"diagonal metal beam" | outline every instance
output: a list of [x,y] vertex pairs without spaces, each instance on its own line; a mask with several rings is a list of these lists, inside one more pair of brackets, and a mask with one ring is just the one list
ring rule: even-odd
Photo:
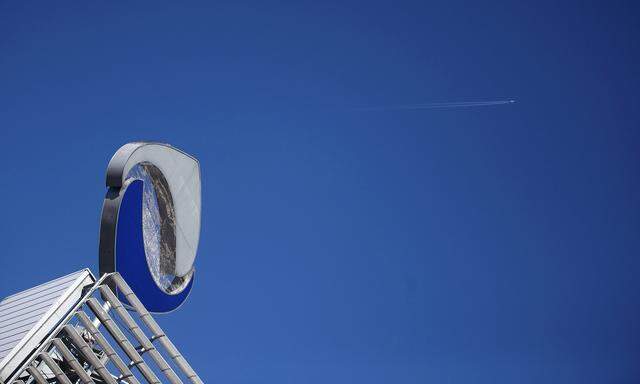
[[61,384],[72,384],[72,383],[66,374],[62,370],[49,354],[43,352],[38,355],[41,360],[49,367],[55,376],[57,381]]
[[203,384],[203,382],[171,341],[136,296],[121,275],[116,273],[109,277],[113,281],[132,307],[137,311],[141,319],[153,334],[153,341],[158,340],[163,347],[168,353],[171,358],[175,363],[189,379],[194,384]]
[[48,384],[48,382],[40,372],[40,371],[33,366],[28,366],[26,370],[34,379],[37,384]]
[[55,347],[60,354],[70,365],[78,376],[83,384],[96,384],[93,380],[87,373],[78,361],[67,347],[59,338],[56,338],[51,341]]
[[141,357],[135,348],[123,333],[107,312],[103,310],[101,306],[95,298],[91,298],[87,300],[87,304],[91,310],[105,327],[117,343],[132,361],[133,365],[135,365],[147,381],[152,384],[162,384],[158,378]]
[[130,384],[139,384],[138,381],[124,362],[102,334],[93,324],[87,315],[82,311],[78,311],[77,316],[78,318],[88,332],[93,336],[96,341],[102,348],[107,356],[121,373],[120,380],[124,380]]
[[114,310],[144,349],[144,353],[148,353],[158,366],[158,367],[165,375],[171,384],[182,384],[182,382],[148,338],[115,295],[107,286],[101,286],[99,289],[104,298],[111,304]]
[[69,337],[76,348],[78,348],[82,355],[89,364],[94,367],[99,376],[108,384],[118,384],[117,382],[99,359],[94,353],[92,349],[83,339],[71,325],[67,325],[62,328],[65,334]]

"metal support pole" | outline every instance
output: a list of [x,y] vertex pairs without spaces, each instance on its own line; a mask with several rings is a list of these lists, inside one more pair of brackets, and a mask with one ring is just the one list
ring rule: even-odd
[[163,347],[168,353],[171,358],[175,363],[189,379],[194,384],[204,384],[203,382],[171,341],[164,332],[133,292],[121,275],[116,273],[108,277],[113,280],[120,291],[126,298],[129,303],[138,313],[141,319],[153,334],[153,341],[158,340]]
[[100,345],[107,356],[121,373],[120,380],[124,380],[130,384],[139,384],[138,381],[130,370],[114,349],[111,346],[102,334],[94,325],[89,318],[83,311],[78,311],[77,316],[85,328],[94,338],[99,345]]
[[37,384],[48,384],[47,380],[44,377],[39,371],[39,370],[32,366],[28,366],[27,368],[27,372],[32,376]]
[[117,314],[144,349],[144,353],[148,353],[156,363],[161,371],[166,375],[171,384],[182,384],[182,382],[154,346],[114,294],[107,286],[101,286],[99,289],[104,298],[110,303]]
[[56,338],[51,341],[55,347],[60,354],[71,366],[80,379],[83,384],[96,384],[93,380],[87,373],[82,366],[63,342],[58,338]]
[[53,358],[46,353],[43,352],[39,354],[39,358],[51,369],[55,376],[57,381],[61,384],[73,384],[68,377],[53,359]]
[[106,328],[111,335],[132,361],[147,381],[152,384],[161,384],[159,379],[147,365],[134,347],[122,332],[110,316],[102,308],[96,299],[92,298],[87,300],[87,304],[92,311]]
[[118,384],[117,382],[106,368],[94,353],[91,348],[82,338],[71,325],[66,325],[63,330],[71,340],[74,346],[78,348],[82,355],[89,364],[94,367],[96,371],[107,384]]

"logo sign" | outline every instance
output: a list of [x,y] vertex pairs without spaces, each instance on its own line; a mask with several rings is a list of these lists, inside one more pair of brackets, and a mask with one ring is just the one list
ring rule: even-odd
[[108,165],[106,181],[108,190],[104,201],[101,222],[99,254],[100,274],[119,272],[150,312],[165,313],[174,310],[184,302],[192,288],[194,277],[194,263],[199,240],[200,226],[201,188],[199,163],[195,158],[167,144],[137,142],[124,145],[115,153]]

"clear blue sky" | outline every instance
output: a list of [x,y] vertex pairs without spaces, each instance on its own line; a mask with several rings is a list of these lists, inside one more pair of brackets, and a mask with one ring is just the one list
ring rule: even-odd
[[[182,309],[159,320],[208,383],[631,383],[640,381],[640,207],[639,8],[634,2],[390,2],[190,3],[153,1],[144,3],[4,1],[0,3],[0,197],[2,201],[0,297],[87,266],[96,271],[99,218],[104,191],[104,171],[111,154],[125,142],[139,140],[165,141],[196,155],[201,161],[203,184],[203,223],[194,292]],[[516,104],[451,110],[360,110],[353,107],[514,98]],[[206,333],[195,332],[195,321],[208,326]]]

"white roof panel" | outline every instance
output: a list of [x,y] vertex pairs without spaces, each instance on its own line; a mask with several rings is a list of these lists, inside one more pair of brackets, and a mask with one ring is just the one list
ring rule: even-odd
[[48,282],[7,297],[0,302],[0,380],[4,379],[21,363],[42,340],[65,316],[81,298],[82,288],[96,281],[88,268],[79,271]]

